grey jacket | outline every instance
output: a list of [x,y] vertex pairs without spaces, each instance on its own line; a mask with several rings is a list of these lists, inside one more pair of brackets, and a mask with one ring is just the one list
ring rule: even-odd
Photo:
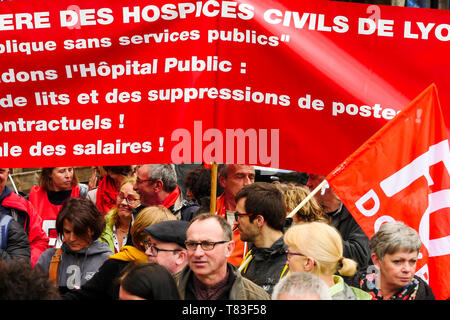
[[[73,289],[76,287],[80,287],[93,277],[93,276],[112,253],[108,244],[96,240],[87,248],[74,253],[64,242],[61,248],[63,251],[59,268],[58,279],[58,286],[61,288],[67,287],[69,289]],[[41,267],[45,272],[49,272],[50,263],[57,248],[50,248],[43,252],[36,265]]]
[[[232,284],[231,289],[228,296],[228,300],[270,300],[270,296],[260,287],[251,281],[241,276],[236,267],[228,263],[228,268],[233,273],[234,277],[234,281]],[[188,286],[188,282],[192,281],[193,273],[189,267],[190,266],[186,266],[181,272],[175,275],[175,280],[178,286],[181,298],[184,300],[186,296],[186,291]]]

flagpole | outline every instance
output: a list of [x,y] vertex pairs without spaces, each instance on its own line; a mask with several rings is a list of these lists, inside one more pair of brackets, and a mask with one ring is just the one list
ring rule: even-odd
[[323,180],[314,190],[297,205],[297,207],[292,210],[287,217],[288,218],[292,218],[308,201],[328,182],[325,180]]
[[8,175],[8,176],[14,189],[16,194],[19,194],[15,183],[13,179],[11,174]]
[[217,163],[213,162],[212,164],[211,162],[211,190],[210,209],[210,214],[215,214],[216,212],[216,203],[217,195],[216,197],[217,189],[217,172],[218,170]]

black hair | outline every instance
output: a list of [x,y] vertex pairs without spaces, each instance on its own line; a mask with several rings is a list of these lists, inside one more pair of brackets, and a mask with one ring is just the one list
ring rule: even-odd
[[124,274],[121,278],[120,283],[121,287],[130,294],[149,300],[180,300],[180,297],[176,283],[170,272],[167,269],[160,265],[155,263],[141,263],[137,264],[131,264],[124,270]]
[[208,168],[204,168],[203,166],[199,166],[189,171],[186,175],[184,179],[184,184],[186,188],[191,190],[191,191],[194,196],[195,200],[200,203],[203,197],[210,197],[211,191],[211,170]]
[[252,213],[255,215],[248,217],[251,222],[259,215],[263,216],[269,227],[270,227],[276,230],[283,231],[286,215],[286,208],[283,196],[277,187],[271,183],[261,182],[256,182],[256,183],[248,185],[243,188],[236,194],[235,199],[236,203],[242,198],[246,198],[245,207],[247,213]]
[[7,262],[0,259],[0,300],[60,300],[60,295],[58,289],[48,278],[48,274],[43,271],[39,265],[36,265],[36,268],[32,268],[29,262],[22,259],[13,259]]

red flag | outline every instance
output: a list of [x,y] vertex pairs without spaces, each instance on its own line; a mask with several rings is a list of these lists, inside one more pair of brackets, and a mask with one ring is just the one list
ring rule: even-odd
[[437,299],[445,299],[450,297],[450,157],[449,144],[440,106],[436,86],[432,84],[416,98],[400,113],[377,132],[331,173],[326,178],[329,184],[347,207],[369,238],[377,231],[382,223],[389,221],[401,221],[418,231],[423,245],[420,252],[416,273],[429,283]]

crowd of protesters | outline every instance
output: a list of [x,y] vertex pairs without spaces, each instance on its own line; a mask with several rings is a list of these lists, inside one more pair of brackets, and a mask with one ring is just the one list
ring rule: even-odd
[[39,186],[34,186],[27,197],[18,196],[6,184],[10,169],[0,167],[0,299],[51,299],[80,300],[155,299],[221,300],[313,299],[317,300],[434,299],[433,292],[426,282],[414,274],[421,245],[417,232],[400,222],[384,223],[370,240],[366,236],[349,212],[331,189],[316,195],[289,220],[286,216],[325,178],[311,173],[307,182],[255,182],[255,170],[252,166],[231,164],[218,166],[218,184],[223,191],[216,199],[216,211],[210,214],[211,168],[200,165],[186,173],[183,185],[179,185],[175,166],[170,164],[145,164],[137,166],[96,167],[87,185],[79,183],[73,167],[42,168]]

